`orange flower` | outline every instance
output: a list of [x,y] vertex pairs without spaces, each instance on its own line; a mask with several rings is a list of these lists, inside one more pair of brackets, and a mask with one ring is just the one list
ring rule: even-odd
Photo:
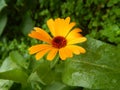
[[36,57],[37,61],[38,60],[41,58],[47,53],[47,60],[53,60],[57,53],[59,53],[59,55],[61,59],[61,60],[65,60],[66,58],[73,57],[73,53],[78,55],[78,54],[87,52],[85,50],[85,49],[77,45],[74,44],[81,43],[88,40],[79,33],[83,31],[82,30],[78,28],[72,28],[75,26],[75,22],[71,22],[70,24],[70,17],[68,17],[65,19],[58,18],[54,20],[53,19],[49,19],[47,22],[47,25],[50,30],[51,33],[53,37],[52,37],[44,30],[38,27],[34,27],[34,29],[29,35],[30,37],[46,42],[45,44],[41,44],[35,45],[29,48],[29,52],[30,54],[34,54],[36,53],[35,57]]

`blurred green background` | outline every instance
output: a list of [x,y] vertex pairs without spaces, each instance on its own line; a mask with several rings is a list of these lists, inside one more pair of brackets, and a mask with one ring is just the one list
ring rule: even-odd
[[[12,55],[14,56],[18,55],[19,58],[19,56],[18,51],[25,59],[24,64],[28,66],[30,70],[31,66],[29,65],[28,64],[29,60],[31,57],[28,53],[27,48],[28,50],[28,47],[39,42],[39,41],[32,39],[27,36],[34,26],[37,26],[42,28],[49,32],[46,22],[49,18],[53,18],[54,19],[59,17],[61,18],[65,18],[69,15],[71,17],[71,21],[73,21],[77,22],[77,27],[81,28],[83,30],[82,34],[93,38],[112,45],[115,46],[119,46],[120,44],[120,0],[0,0],[0,67],[7,57]],[[12,87],[11,88],[10,90],[20,90],[21,86],[20,84],[16,83],[12,84],[8,84],[8,88]],[[80,87],[75,87],[74,90],[78,90],[83,89]],[[51,89],[47,89],[47,88],[44,90],[53,90],[52,87],[54,86],[50,85]],[[33,90],[42,90],[40,89],[30,89]],[[55,85],[61,85],[59,83]],[[64,89],[65,90],[71,90],[69,89]],[[17,87],[19,89],[14,89]],[[58,89],[61,90],[64,90],[62,89]],[[65,87],[64,84],[63,87]],[[4,90],[2,89],[0,89],[0,90]],[[57,89],[55,89],[55,90],[59,90]],[[14,51],[16,52],[11,52]],[[8,89],[3,89],[6,90]]]
[[56,18],[58,17],[65,18],[68,16],[70,16],[72,20],[73,21],[77,22],[77,26],[81,28],[83,31],[83,35],[88,35],[96,39],[98,39],[108,43],[113,44],[115,45],[120,43],[120,0],[33,0],[0,0],[0,58],[3,59],[7,55],[10,50],[15,49],[23,50],[23,53],[26,46],[29,45],[31,40],[27,37],[27,34],[31,31],[34,26],[38,26],[48,31],[46,24],[46,21],[50,18]]

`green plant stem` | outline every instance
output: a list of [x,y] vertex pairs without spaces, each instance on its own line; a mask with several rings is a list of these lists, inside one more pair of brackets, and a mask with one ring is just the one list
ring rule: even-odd
[[58,56],[51,62],[50,67],[52,70],[58,62],[59,60],[59,56]]

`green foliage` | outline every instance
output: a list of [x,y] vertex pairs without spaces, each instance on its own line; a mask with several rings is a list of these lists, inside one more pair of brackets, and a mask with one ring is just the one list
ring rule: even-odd
[[[77,25],[81,28],[83,29],[83,33],[85,34],[89,34],[90,36],[101,40],[105,42],[109,42],[115,44],[119,44],[120,42],[120,40],[118,39],[116,40],[115,38],[120,38],[119,32],[120,30],[120,24],[119,26],[120,20],[120,0],[64,0],[66,1],[58,0],[48,0],[47,2],[44,0],[33,1],[31,0],[15,0],[12,2],[9,0],[2,0],[1,10],[8,16],[7,25],[4,23],[5,22],[7,21],[3,20],[3,25],[2,26],[6,25],[6,26],[5,30],[4,28],[0,30],[1,32],[4,29],[3,36],[6,35],[10,38],[19,37],[24,36],[22,35],[27,35],[34,26],[39,26],[47,30],[48,30],[46,24],[45,26],[46,21],[50,18],[62,17],[64,18],[68,16],[70,16],[71,17],[73,21],[77,21]],[[112,25],[115,25],[119,28],[115,31],[113,30],[114,26]],[[110,35],[105,32],[111,32],[111,34]],[[110,25],[112,29],[108,29],[108,28]],[[10,34],[14,34],[14,37],[12,36],[10,36]],[[9,32],[11,33],[9,34],[5,34]],[[5,8],[6,4],[8,6]],[[114,34],[118,33],[117,34],[117,35]],[[112,36],[112,41],[111,39]],[[10,7],[10,11],[9,9]],[[17,32],[17,36],[16,34]]]
[[119,42],[120,44],[120,29],[118,25],[114,24],[106,24],[105,26],[104,24],[104,29],[100,31],[100,37],[103,39],[108,39],[109,42],[118,44]]
[[[14,50],[18,50],[20,52],[24,53],[24,55],[27,59],[28,55],[27,51],[28,52],[26,49],[27,49],[28,41],[30,44],[35,43],[39,43],[35,41],[37,40],[31,40],[31,41],[26,39],[26,38],[23,39],[22,37],[20,41],[19,39],[19,41],[15,39],[11,41],[6,38],[3,38],[0,42],[0,59],[4,59],[7,55],[8,56],[10,51]],[[26,54],[25,55],[25,53],[26,53]]]
[[5,0],[1,0],[0,3],[0,13],[1,11],[6,5]]
[[76,86],[80,86],[89,88],[94,89],[112,89],[117,90],[119,89],[120,81],[120,64],[120,60],[119,62],[120,57],[119,55],[120,49],[119,47],[115,47],[99,41],[95,41],[94,39],[89,39],[84,45],[84,46],[87,50],[87,53],[83,55],[77,56],[74,58],[67,61],[69,62],[66,62],[65,69],[63,77],[63,81],[69,85]]
[[[86,43],[82,44],[85,49],[86,47],[87,53],[82,55],[74,56],[74,58],[69,59],[63,62],[64,61],[59,61],[54,68],[52,67],[51,69],[51,62],[44,60],[44,58],[39,61],[32,60],[26,64],[26,60],[23,57],[18,51],[14,51],[10,52],[9,57],[4,60],[0,69],[0,78],[2,79],[6,79],[11,80],[18,83],[21,83],[22,85],[21,89],[23,90],[27,88],[27,89],[36,90],[42,90],[42,88],[45,90],[51,90],[57,88],[59,89],[57,90],[78,90],[77,86],[93,89],[112,89],[117,90],[119,89],[120,81],[120,65],[120,60],[119,62],[120,55],[119,57],[120,48],[115,46],[110,45],[94,39],[88,37],[88,41]],[[11,82],[10,85],[9,89],[11,86]],[[12,83],[13,85],[14,83],[12,81]],[[62,83],[64,82],[65,84]],[[79,90],[81,89],[80,87]],[[111,52],[112,50],[112,54]]]
[[[119,40],[120,36],[120,33],[119,35],[120,29],[120,23],[119,25],[120,21],[120,15],[119,11],[120,11],[119,7],[120,9],[119,4],[120,0],[116,0],[112,1],[114,0],[109,0],[107,4],[106,2],[106,4],[101,6],[101,8],[99,8],[99,9],[96,13],[95,17],[90,21],[89,27],[92,31],[91,30],[90,36],[95,37],[93,38],[99,39],[103,41],[105,41],[110,43],[119,44],[120,42],[120,38]],[[103,6],[105,7],[102,7]]]
[[21,29],[24,35],[26,35],[33,29],[34,25],[34,23],[32,19],[29,14],[30,13],[26,13],[24,17],[23,16],[24,21],[22,23],[22,28]]
[[4,29],[7,22],[7,15],[5,14],[0,13],[0,37]]
[[[23,71],[21,67],[20,69],[19,65],[18,67],[15,61],[14,63],[10,57],[7,57],[2,64],[2,66],[0,68],[0,79],[3,79],[1,80],[0,80],[1,82],[0,89],[9,88],[12,86],[13,82],[14,81],[24,84],[26,83],[26,80],[28,76],[27,76],[26,72]],[[7,86],[8,87],[5,86],[6,84]]]
[[[120,86],[120,60],[119,62],[120,56],[119,57],[120,47],[120,0],[0,0],[0,90],[59,90],[96,90],[94,89],[101,90],[119,90]],[[45,60],[44,58],[37,62],[34,57],[30,56],[28,53],[28,47],[35,44],[41,43],[42,42],[32,39],[30,39],[27,35],[32,29],[34,26],[38,26],[44,29],[49,32],[46,22],[49,18],[58,18],[56,17],[66,18],[67,16],[71,16],[71,21],[77,22],[77,26],[83,30],[83,35],[89,36],[87,42],[83,46],[87,51],[87,53],[83,55],[79,55],[65,61],[57,61],[59,62],[54,61],[50,62]],[[101,40],[99,41],[95,39]]]

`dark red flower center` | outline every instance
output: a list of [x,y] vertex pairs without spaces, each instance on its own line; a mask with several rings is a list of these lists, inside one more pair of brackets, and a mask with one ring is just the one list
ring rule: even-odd
[[56,36],[58,37],[54,37],[52,41],[52,43],[53,47],[57,48],[61,48],[66,46],[67,42],[67,41],[64,37],[60,36]]

